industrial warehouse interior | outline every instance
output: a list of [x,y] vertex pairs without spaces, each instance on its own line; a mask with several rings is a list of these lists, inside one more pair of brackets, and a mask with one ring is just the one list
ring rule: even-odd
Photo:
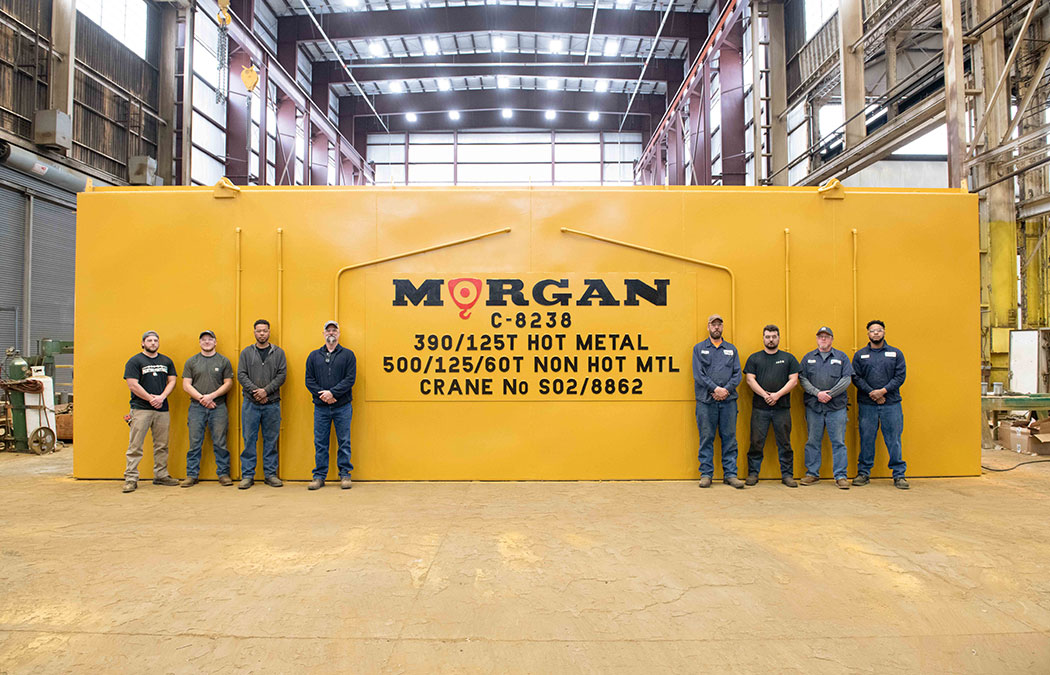
[[1037,0],[0,0],[0,604],[0,673],[139,672],[648,673],[1050,673],[1050,536],[1050,125],[1050,2]]

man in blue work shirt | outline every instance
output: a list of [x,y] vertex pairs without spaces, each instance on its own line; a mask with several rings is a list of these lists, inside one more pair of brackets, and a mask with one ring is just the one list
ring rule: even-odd
[[803,356],[801,364],[800,383],[803,387],[808,433],[808,438],[805,448],[806,475],[799,481],[803,486],[815,485],[819,480],[819,472],[822,459],[821,447],[825,428],[832,446],[833,473],[837,487],[841,489],[849,489],[847,478],[847,451],[844,440],[847,421],[847,391],[853,371],[849,358],[844,352],[832,348],[833,332],[828,326],[821,326],[816,333],[817,348]]
[[895,487],[906,490],[910,487],[905,477],[906,464],[902,457],[901,438],[903,423],[900,389],[906,378],[906,367],[904,355],[901,351],[885,342],[885,326],[881,320],[875,319],[867,323],[869,344],[857,351],[853,358],[853,382],[857,389],[860,441],[857,476],[852,480],[855,486],[867,485],[870,481],[870,473],[874,463],[877,432],[880,426],[889,455],[888,465],[892,472]]
[[701,478],[699,485],[703,489],[711,486],[714,469],[713,461],[715,432],[720,435],[721,441],[724,482],[735,488],[742,489],[745,483],[737,477],[737,450],[736,431],[737,409],[737,387],[741,381],[741,371],[738,353],[734,345],[722,340],[723,320],[719,314],[712,314],[708,321],[709,338],[695,345],[692,356],[696,403],[696,418],[700,436],[699,458]]
[[352,411],[352,388],[356,379],[356,357],[353,351],[339,344],[340,329],[338,323],[333,320],[324,324],[325,344],[319,349],[311,352],[307,359],[305,375],[306,385],[313,397],[314,411],[315,470],[308,490],[316,490],[324,486],[329,466],[329,446],[331,430],[334,424],[338,443],[337,462],[342,489],[351,489],[351,443],[350,434]]

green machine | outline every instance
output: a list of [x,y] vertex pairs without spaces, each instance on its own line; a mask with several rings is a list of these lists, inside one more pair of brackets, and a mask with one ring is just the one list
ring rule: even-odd
[[44,427],[36,429],[31,436],[27,433],[28,427],[26,419],[27,407],[24,394],[37,382],[27,384],[22,381],[30,377],[32,366],[44,366],[46,376],[55,378],[55,354],[73,354],[73,341],[58,341],[47,338],[38,341],[37,355],[27,358],[22,357],[18,349],[8,348],[0,370],[0,379],[6,403],[0,411],[0,451],[9,450],[39,454],[53,452],[56,447],[55,431]]

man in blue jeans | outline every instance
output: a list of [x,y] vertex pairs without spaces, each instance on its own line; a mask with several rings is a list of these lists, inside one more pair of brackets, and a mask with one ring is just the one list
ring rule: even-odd
[[230,475],[230,456],[226,446],[228,423],[226,394],[232,387],[233,370],[230,361],[216,350],[216,336],[212,330],[204,330],[199,335],[200,352],[189,359],[183,368],[183,389],[191,398],[187,419],[190,448],[187,454],[186,478],[179,484],[185,489],[198,483],[203,442],[206,428],[210,430],[219,483],[224,486],[232,485]]
[[832,446],[833,470],[836,486],[842,489],[849,489],[847,478],[847,450],[845,444],[845,433],[847,421],[847,392],[853,372],[849,358],[844,352],[832,348],[833,332],[828,326],[821,326],[816,333],[817,348],[804,356],[801,361],[800,383],[804,391],[808,437],[805,447],[806,475],[799,481],[804,487],[818,483],[822,456],[821,448],[825,428]]
[[910,487],[905,477],[906,465],[902,457],[901,438],[903,423],[900,388],[906,379],[906,365],[902,351],[885,343],[885,326],[881,320],[875,319],[867,323],[869,344],[857,351],[853,359],[853,381],[858,391],[857,397],[859,418],[860,450],[857,475],[852,482],[854,486],[868,485],[874,461],[876,438],[880,425],[889,456],[888,465],[892,472],[895,487],[906,490]]
[[699,487],[706,488],[711,487],[714,468],[714,440],[716,431],[721,439],[724,482],[735,488],[742,489],[745,483],[737,477],[737,447],[736,432],[738,386],[742,378],[738,352],[733,344],[723,341],[723,319],[719,314],[712,314],[708,321],[709,338],[693,346],[692,361],[696,402],[696,418],[700,436],[699,459],[701,477]]
[[334,426],[338,443],[337,462],[342,489],[351,489],[351,443],[350,434],[352,411],[352,388],[356,379],[356,357],[353,351],[339,344],[340,329],[338,323],[333,320],[324,324],[325,343],[321,348],[310,353],[306,363],[305,381],[314,401],[314,427],[315,465],[312,482],[308,486],[308,490],[317,490],[324,486],[329,466],[329,445],[332,426]]
[[277,475],[279,463],[278,442],[281,421],[280,398],[280,389],[286,378],[286,357],[282,349],[270,343],[270,323],[264,319],[258,319],[253,327],[256,343],[243,349],[240,355],[237,376],[244,395],[241,423],[245,445],[241,457],[241,481],[238,489],[247,489],[253,486],[256,469],[257,455],[256,448],[258,436],[261,428],[263,445],[263,467],[265,483],[272,487],[280,487],[284,484]]

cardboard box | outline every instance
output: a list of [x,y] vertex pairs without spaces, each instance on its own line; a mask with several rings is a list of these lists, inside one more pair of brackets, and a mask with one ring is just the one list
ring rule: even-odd
[[998,431],[998,442],[1006,448],[1021,453],[1032,453],[1042,455],[1050,455],[1050,431],[1043,433],[1041,428],[1034,429],[1026,426],[1014,426],[1009,422],[1001,422]]

